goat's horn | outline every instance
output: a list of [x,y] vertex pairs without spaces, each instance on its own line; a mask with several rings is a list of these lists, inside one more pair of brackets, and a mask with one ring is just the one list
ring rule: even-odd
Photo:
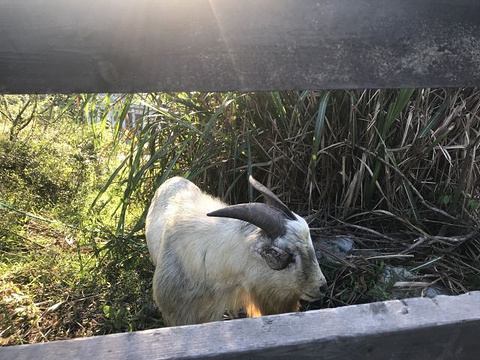
[[289,209],[273,192],[256,180],[250,174],[249,181],[252,186],[264,196],[266,203],[271,205],[280,210],[284,213],[286,217],[290,218],[292,220],[296,220],[296,218],[292,212]]
[[285,225],[286,217],[282,211],[270,205],[261,203],[252,203],[250,204],[239,204],[230,206],[208,213],[206,216],[232,218],[242,220],[255,225],[260,228],[272,239],[285,235],[286,231]]

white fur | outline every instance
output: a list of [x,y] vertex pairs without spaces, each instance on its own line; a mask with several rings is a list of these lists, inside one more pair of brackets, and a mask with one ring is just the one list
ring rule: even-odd
[[248,316],[257,316],[298,310],[299,299],[314,300],[319,297],[319,287],[326,282],[316,259],[307,223],[296,214],[297,220],[288,222],[286,235],[275,240],[275,245],[288,250],[295,255],[296,261],[283,270],[272,270],[256,251],[256,245],[265,239],[262,231],[255,226],[240,220],[226,218],[206,217],[207,213],[228,206],[221,201],[203,193],[199,188],[186,179],[176,177],[168,180],[156,191],[146,219],[146,236],[148,247],[155,269],[153,285],[154,299],[167,325],[181,325],[221,320],[225,311],[235,314],[241,309],[245,310]]

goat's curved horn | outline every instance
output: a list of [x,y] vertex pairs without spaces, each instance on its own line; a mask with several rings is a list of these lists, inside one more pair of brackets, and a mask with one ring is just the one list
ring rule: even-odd
[[296,218],[292,212],[274,193],[265,186],[256,180],[250,174],[249,181],[252,186],[264,196],[266,203],[273,206],[283,212],[285,216],[292,220],[296,220]]
[[286,217],[282,211],[270,205],[261,203],[253,203],[249,204],[241,204],[228,206],[224,208],[208,213],[206,216],[232,218],[242,220],[257,226],[260,228],[272,239],[285,235],[286,231],[285,225]]

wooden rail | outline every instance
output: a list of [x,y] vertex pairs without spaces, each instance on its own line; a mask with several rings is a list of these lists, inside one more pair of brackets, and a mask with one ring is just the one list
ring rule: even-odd
[[0,360],[21,360],[26,359],[45,360],[84,359],[126,360],[177,359],[327,359],[368,359],[372,360],[389,359],[425,360],[434,359],[478,359],[480,352],[480,291],[458,296],[439,296],[433,299],[416,298],[399,301],[391,301],[299,313],[268,316],[260,318],[238,320],[110,335],[38,344],[0,348]]
[[0,5],[0,93],[189,91],[194,90],[222,91],[289,90],[332,88],[347,88],[480,86],[480,0],[176,0],[84,0],[76,1],[54,0],[1,0]]

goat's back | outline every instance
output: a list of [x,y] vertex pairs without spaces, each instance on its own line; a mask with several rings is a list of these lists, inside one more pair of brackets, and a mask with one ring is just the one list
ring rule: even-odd
[[206,213],[225,206],[222,202],[210,196],[205,194],[194,184],[188,180],[180,177],[173,177],[162,184],[157,190],[152,200],[146,219],[146,239],[150,255],[155,266],[157,266],[158,259],[164,236],[165,229],[175,227],[186,221],[196,219],[202,219],[206,218]]

